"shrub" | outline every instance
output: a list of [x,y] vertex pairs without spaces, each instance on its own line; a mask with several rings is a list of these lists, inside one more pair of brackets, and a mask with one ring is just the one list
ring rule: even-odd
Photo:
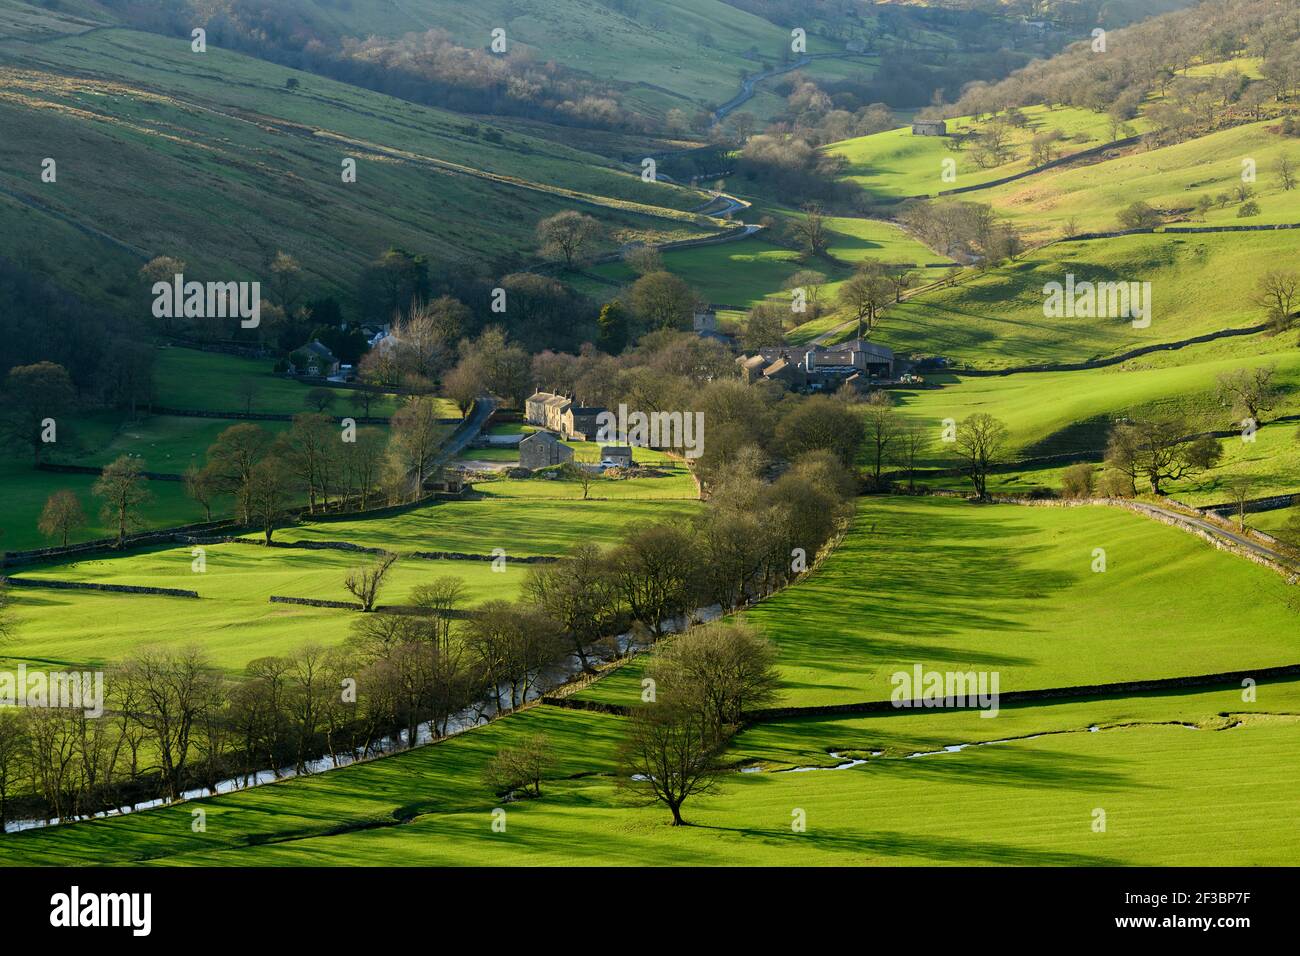
[[1096,486],[1096,490],[1101,496],[1111,498],[1124,498],[1131,497],[1133,493],[1132,481],[1129,476],[1115,470],[1107,469],[1102,474]]
[[1062,475],[1061,496],[1067,498],[1087,498],[1093,495],[1096,483],[1094,467],[1091,463],[1081,463],[1070,466]]

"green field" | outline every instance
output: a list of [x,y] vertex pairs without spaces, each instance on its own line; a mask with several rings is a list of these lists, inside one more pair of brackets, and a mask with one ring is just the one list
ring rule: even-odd
[[[1058,129],[1066,138],[1057,145],[1061,156],[1100,146],[1111,140],[1107,115],[1073,107],[1032,106],[1022,110],[1029,123],[1014,131],[1009,141],[1010,154],[1006,163],[982,169],[974,159],[974,148],[968,144],[961,152],[950,151],[942,137],[913,136],[910,126],[828,145],[827,152],[846,158],[846,177],[860,184],[873,197],[883,199],[936,195],[942,191],[984,183],[1025,171],[1032,167],[1029,144],[1034,135]],[[947,120],[949,134],[978,132],[987,125],[968,116]],[[944,159],[956,159],[955,181],[943,180]]]
[[[1263,122],[1235,127],[1171,146],[1147,151],[1132,147],[1122,157],[1104,163],[1050,171],[978,193],[973,198],[991,204],[1033,239],[1060,236],[1072,218],[1081,232],[1120,230],[1117,215],[1122,208],[1140,199],[1189,226],[1300,223],[1300,193],[1285,190],[1275,169],[1283,153],[1296,160],[1300,147],[1278,132],[1276,123]],[[1243,160],[1248,157],[1256,162],[1255,200],[1260,206],[1260,215],[1244,219],[1237,217],[1238,203],[1210,210],[1202,220],[1193,210],[1199,196],[1231,192],[1242,183]]]
[[[1195,507],[1226,504],[1233,500],[1228,481],[1239,476],[1249,476],[1255,483],[1250,490],[1251,499],[1300,492],[1300,444],[1295,422],[1279,422],[1264,425],[1257,431],[1253,442],[1244,442],[1239,436],[1221,439],[1222,459],[1214,468],[1161,484],[1164,494]],[[990,476],[989,489],[995,493],[1022,494],[1037,489],[1059,489],[1066,465],[1032,468],[1012,467]],[[918,485],[939,488],[970,490],[970,482],[963,478],[947,478],[918,479]],[[1254,517],[1265,521],[1281,519],[1282,511],[1264,513]],[[1269,526],[1261,526],[1261,530],[1270,530]],[[1144,482],[1139,488],[1146,491]]]
[[1274,364],[1285,397],[1273,416],[1299,411],[1296,386],[1300,386],[1300,352],[1295,349],[1292,334],[1272,338],[1233,339],[1145,356],[1114,366],[1076,372],[1029,372],[1003,376],[971,377],[931,376],[930,381],[944,383],[942,388],[891,391],[902,413],[932,427],[937,444],[928,451],[936,462],[943,457],[937,443],[943,419],[959,420],[979,411],[1004,420],[1010,431],[1009,451],[1032,455],[1104,449],[1109,417],[1162,410],[1186,412],[1192,425],[1207,429],[1232,428],[1231,414],[1216,398],[1216,376],[1237,369]]
[[[1084,362],[1155,344],[1179,341],[1211,332],[1260,325],[1266,316],[1253,299],[1260,278],[1293,250],[1294,240],[1289,232],[1192,236],[1135,236],[1104,240],[1057,243],[952,287],[925,292],[888,308],[873,338],[898,352],[942,356],[959,367],[992,369],[1039,364]],[[1149,327],[1135,328],[1131,317],[1046,317],[1044,285],[1051,282],[1065,284],[1068,273],[1078,282],[1150,282],[1151,317]]]
[[[629,806],[611,780],[622,718],[541,705],[416,751],[204,801],[207,831],[194,834],[187,805],[14,835],[0,841],[0,861],[13,864],[118,863],[296,865],[734,864],[741,857],[750,864],[1215,864],[1289,862],[1296,851],[1289,826],[1300,767],[1294,755],[1300,712],[1300,682],[1263,682],[1249,703],[1235,687],[1002,706],[991,721],[970,710],[895,711],[859,717],[799,717],[753,726],[733,740],[726,762],[760,772],[725,774],[718,791],[687,804],[688,828],[673,830],[663,809]],[[942,499],[867,499],[842,546],[808,578],[748,613],[779,643],[785,701],[804,705],[887,696],[889,670],[919,662],[930,668],[997,670],[1005,690],[1239,669],[1293,661],[1298,649],[1277,576],[1176,530],[1118,510],[983,507]],[[499,802],[478,782],[483,765],[500,746],[543,733],[555,758],[540,800],[509,804],[506,833],[493,832],[490,812]],[[319,553],[272,552],[231,544],[211,562],[307,559],[301,569],[262,569],[300,590],[316,578]],[[141,578],[187,575],[185,554],[162,550],[142,560]],[[203,587],[230,588],[228,604],[256,601],[255,586],[235,567]],[[600,699],[638,675],[635,663],[589,688],[583,695]],[[789,767],[836,767],[844,757],[877,753],[853,769],[788,773]],[[1091,573],[1092,548],[1108,549],[1108,571]],[[318,617],[313,630],[344,613],[293,608]],[[791,831],[791,813],[806,814],[807,832]],[[1106,833],[1092,830],[1096,809],[1106,812]],[[1231,829],[1235,840],[1195,839]],[[1230,633],[1219,627],[1227,612],[1235,623]]]
[[[183,348],[163,348],[158,350],[154,374],[156,384],[154,400],[157,405],[170,408],[211,412],[243,412],[247,409],[240,387],[251,381],[255,390],[247,410],[254,413],[293,414],[309,410],[305,404],[306,394],[316,387],[273,373],[274,361],[270,359],[255,359]],[[329,389],[336,398],[328,413],[338,416],[362,414],[349,402],[353,390],[323,386]],[[371,405],[371,417],[389,417],[397,406],[396,396],[382,396]],[[440,416],[451,418],[461,417],[455,403],[445,399],[438,399]]]
[[[891,675],[918,662],[933,670],[997,670],[1002,691],[1084,685],[1300,662],[1292,612],[1284,605],[1285,582],[1273,573],[1210,547],[1196,537],[1119,509],[977,506],[950,499],[863,499],[851,532],[810,579],[760,604],[745,617],[779,643],[784,705],[809,706],[889,699]],[[640,699],[640,670],[634,663],[580,693],[585,698],[623,704]],[[1252,638],[1248,646],[1227,638],[1219,626],[1225,593],[1248,595],[1233,617]],[[1094,547],[1107,550],[1107,571],[1091,572]],[[1189,590],[1179,584],[1186,580],[1214,582],[1212,588]]]
[[[19,834],[0,841],[0,862],[19,865],[121,864],[238,865],[737,865],[948,865],[1285,864],[1294,860],[1293,791],[1300,778],[1294,747],[1300,708],[1300,683],[1262,683],[1255,703],[1243,703],[1238,689],[1079,700],[1004,709],[991,721],[964,711],[898,712],[854,719],[796,719],[753,727],[735,739],[728,757],[770,771],[727,775],[718,792],[688,802],[686,816],[696,826],[669,828],[663,809],[627,806],[611,781],[622,720],[599,714],[538,706],[438,744],[352,767],[203,801],[207,831],[194,834],[189,805]],[[491,812],[499,803],[477,780],[496,749],[534,734],[544,734],[556,759],[539,800],[510,803],[505,833],[493,833]],[[848,771],[772,772],[791,765],[831,766],[828,752],[886,751]],[[1041,736],[921,757],[904,756],[951,745],[1034,735]],[[807,832],[793,833],[790,820],[796,807],[806,814]],[[1092,830],[1096,809],[1106,811],[1106,832]],[[1231,842],[1214,838],[1230,829]]]
[[[335,550],[265,549],[251,536],[247,542],[203,546],[206,571],[193,570],[193,548],[182,546],[14,569],[18,577],[195,590],[201,599],[28,589],[13,592],[19,623],[17,637],[4,645],[3,655],[17,661],[93,666],[118,661],[147,644],[202,645],[217,666],[235,673],[255,657],[290,651],[311,640],[328,645],[343,640],[354,617],[350,611],[268,603],[270,595],[352,601],[342,584],[349,569],[374,559],[368,555]],[[630,523],[690,517],[699,503],[655,499],[677,497],[652,487],[661,480],[682,487],[683,476],[664,479],[643,478],[604,483],[617,490],[605,500],[576,501],[572,482],[534,482],[555,498],[540,500],[500,493],[478,500],[442,500],[386,518],[310,521],[278,531],[278,541],[333,541],[389,549],[402,556],[418,550],[489,554],[501,548],[507,556],[503,572],[488,561],[404,559],[391,572],[380,603],[404,604],[413,588],[443,575],[461,578],[470,607],[491,599],[515,599],[528,566],[510,557],[563,554],[581,540],[613,545]],[[533,482],[502,482],[512,487]]]
[[[235,674],[256,657],[289,652],[310,641],[329,646],[345,638],[356,614],[345,610],[268,603],[271,595],[352,602],[342,583],[349,569],[374,559],[344,552],[273,549],[240,543],[205,546],[206,572],[192,571],[193,549],[186,547],[14,571],[20,577],[196,590],[201,600],[145,595],[124,595],[30,589],[17,590],[14,601],[21,625],[17,638],[5,644],[3,654],[12,660],[82,667],[121,661],[143,646],[202,646],[217,667]],[[490,562],[408,560],[397,563],[381,596],[381,603],[404,604],[413,588],[441,576],[459,577],[465,585],[467,604],[474,605],[493,598],[515,599],[527,566],[507,561],[504,571],[494,571]]]
[[[709,231],[684,210],[700,204],[701,195],[669,184],[644,183],[607,160],[525,134],[507,133],[492,142],[481,123],[214,48],[197,64],[188,43],[116,29],[44,43],[0,42],[0,74],[4,79],[0,121],[9,133],[0,152],[0,186],[22,199],[3,196],[6,218],[15,224],[0,239],[0,251],[37,250],[50,270],[74,289],[118,309],[147,314],[149,293],[132,274],[144,258],[164,254],[182,257],[194,276],[265,280],[264,263],[279,247],[298,258],[309,280],[351,302],[362,265],[393,245],[450,261],[493,261],[504,253],[532,253],[537,219],[576,205],[602,218],[607,249],[634,239],[684,238]],[[32,162],[15,144],[40,140],[44,155],[63,157],[55,189],[20,171]],[[357,182],[341,182],[342,158],[358,158]],[[270,232],[270,247],[248,241],[249,230]],[[147,180],[123,171],[149,169]],[[285,88],[290,77],[301,81],[298,89]],[[306,207],[318,213],[305,219],[298,213]]]
[[[95,475],[57,474],[34,470],[27,461],[18,462],[11,459],[0,463],[0,490],[4,503],[0,516],[0,550],[20,551],[50,546],[61,542],[45,539],[37,530],[37,523],[47,498],[56,490],[67,489],[76,493],[89,525],[70,537],[70,543],[112,536],[117,530],[100,519],[101,500],[92,495],[91,488],[97,479]],[[141,508],[142,517],[148,528],[161,528],[188,524],[204,520],[203,508],[185,496],[183,483],[158,481],[148,484],[152,499]]]
[[[841,263],[855,264],[865,259],[902,263],[922,264],[946,261],[899,227],[883,220],[828,217],[829,255],[840,261],[806,260],[795,250],[773,245],[762,235],[736,242],[663,252],[664,268],[679,276],[711,303],[748,308],[770,298],[788,303],[787,281],[796,273],[807,269],[822,272],[832,280],[822,291],[825,298],[832,299],[839,282],[852,273]],[[578,283],[587,291],[607,297],[613,293],[611,283],[626,285],[636,280],[636,274],[622,262],[595,266],[591,271],[607,283]],[[802,213],[782,210],[790,218],[802,218]]]
[[520,497],[496,497],[482,500],[446,500],[377,520],[360,519],[305,522],[280,533],[283,540],[342,541],[401,552],[422,550],[485,554],[500,546],[510,555],[560,555],[580,542],[615,543],[627,525],[641,521],[686,519],[700,510],[698,501],[587,500],[532,500]]

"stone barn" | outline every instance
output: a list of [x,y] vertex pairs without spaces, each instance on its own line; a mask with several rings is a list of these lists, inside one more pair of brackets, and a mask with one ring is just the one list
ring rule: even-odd
[[574,459],[574,451],[549,432],[536,432],[524,438],[519,444],[519,465],[532,470],[565,463]]

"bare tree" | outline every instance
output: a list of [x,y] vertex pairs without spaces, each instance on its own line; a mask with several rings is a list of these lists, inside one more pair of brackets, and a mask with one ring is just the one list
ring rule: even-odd
[[235,394],[240,400],[244,412],[247,416],[252,413],[252,407],[259,392],[259,384],[255,378],[245,377],[237,381],[235,388]]
[[760,707],[775,701],[780,682],[775,666],[777,651],[774,645],[749,624],[720,622],[698,626],[674,638],[661,648],[648,671],[658,686],[672,697],[701,710],[712,723],[718,736],[724,736],[741,723],[746,708]]
[[620,750],[619,785],[647,805],[659,802],[667,806],[672,814],[672,826],[686,825],[680,809],[688,798],[715,790],[720,772],[715,758],[720,742],[710,721],[703,711],[681,703],[669,703],[666,699],[636,708],[627,722],[627,736]]
[[541,782],[552,761],[546,739],[543,735],[533,735],[519,745],[502,747],[484,769],[484,783],[496,794],[520,792],[535,798],[541,796]]
[[908,492],[915,491],[915,471],[918,460],[931,443],[931,438],[928,430],[921,425],[909,424],[898,428],[892,447],[892,461],[906,471],[908,476]]
[[399,484],[407,488],[411,500],[418,498],[425,482],[432,474],[444,434],[439,418],[436,402],[430,397],[411,397],[392,417],[389,447],[389,457]]
[[828,229],[821,204],[814,202],[803,205],[802,209],[804,216],[791,220],[790,231],[809,257],[824,255],[829,247]]
[[1255,302],[1266,310],[1268,320],[1279,329],[1285,329],[1290,326],[1295,312],[1297,301],[1300,297],[1300,274],[1295,271],[1271,270],[1261,277],[1257,286]]
[[1239,474],[1231,477],[1226,481],[1224,487],[1237,511],[1237,526],[1239,532],[1244,532],[1244,518],[1246,511],[1246,507],[1258,488],[1258,482],[1252,475]]
[[524,584],[524,592],[547,616],[556,621],[567,635],[584,671],[593,670],[590,659],[595,644],[613,630],[620,606],[620,600],[609,570],[607,556],[595,544],[585,543],[575,547],[566,558],[552,564],[537,564],[530,568]]
[[67,546],[70,533],[86,525],[86,518],[77,495],[70,490],[64,489],[54,493],[47,499],[38,523],[38,528],[47,538],[59,538],[63,547]]
[[348,572],[344,582],[345,588],[361,602],[363,612],[373,612],[379,592],[388,573],[399,557],[391,552],[385,552],[369,565],[355,568]]
[[204,510],[206,521],[212,521],[212,504],[217,492],[217,480],[211,469],[200,466],[192,461],[184,473],[184,485],[187,496],[201,506]]
[[30,751],[30,739],[25,710],[5,707],[0,709],[0,835],[5,831],[10,796],[16,786],[28,776],[28,755]]
[[291,472],[280,457],[268,456],[253,466],[247,488],[248,511],[250,520],[254,521],[261,527],[266,545],[271,545],[275,525],[285,519],[295,499],[295,491]]
[[541,246],[540,250],[543,256],[562,259],[566,270],[571,270],[586,257],[589,247],[599,238],[601,226],[593,217],[571,210],[566,210],[540,221],[537,228],[537,235]]
[[1234,415],[1260,425],[1264,413],[1274,408],[1281,395],[1280,390],[1274,381],[1276,365],[1270,364],[1251,368],[1243,368],[1220,374],[1217,380],[1217,388],[1220,399],[1231,404]]
[[102,511],[104,519],[117,526],[117,544],[120,548],[124,542],[128,529],[139,526],[144,522],[139,512],[140,506],[152,498],[143,475],[143,464],[141,460],[122,455],[103,469],[99,478],[92,487],[92,493],[103,500]]
[[328,510],[331,488],[337,481],[337,473],[343,450],[342,434],[330,417],[321,413],[301,413],[294,416],[292,426],[277,437],[274,449],[292,475],[300,481],[308,496],[309,512],[315,513],[319,497]]
[[1294,164],[1288,155],[1284,154],[1278,160],[1277,168],[1282,187],[1284,191],[1290,191],[1295,189],[1297,184],[1297,176]]
[[889,449],[898,436],[899,424],[890,396],[886,392],[878,390],[873,392],[864,406],[864,417],[867,448],[871,458],[873,487],[880,489],[882,469]]
[[610,556],[610,569],[616,588],[635,619],[645,625],[656,639],[661,636],[667,621],[690,610],[695,580],[696,560],[689,532],[670,524],[634,527]]
[[272,443],[272,436],[260,426],[250,423],[240,423],[223,430],[207,451],[207,467],[215,490],[234,495],[236,500],[236,513],[239,520],[246,523],[250,520],[248,494],[248,487],[254,465],[265,456]]
[[838,301],[841,307],[849,311],[858,324],[857,337],[869,336],[878,324],[880,313],[893,298],[893,293],[889,278],[873,269],[859,272],[842,284],[838,293]]
[[987,479],[990,469],[1001,461],[1008,435],[1006,424],[986,413],[976,413],[962,420],[957,429],[956,436],[956,451],[963,461],[968,475],[972,481],[978,498],[987,499]]
[[179,797],[185,772],[191,753],[193,733],[204,712],[213,702],[212,684],[216,679],[202,650],[193,647],[176,651],[156,649],[142,651],[126,664],[139,690],[140,705],[135,718],[146,731],[148,740],[159,762],[163,796],[168,802]]
[[334,404],[337,399],[336,393],[331,389],[323,387],[315,387],[308,390],[304,399],[305,405],[317,412],[324,412]]

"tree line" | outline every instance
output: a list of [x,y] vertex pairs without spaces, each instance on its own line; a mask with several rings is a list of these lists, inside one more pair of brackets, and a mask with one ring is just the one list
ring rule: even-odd
[[[461,580],[442,575],[412,589],[404,605],[386,608],[378,603],[397,559],[384,554],[350,571],[342,585],[362,602],[346,640],[334,648],[308,643],[288,653],[253,660],[239,676],[223,674],[199,647],[144,648],[107,673],[107,712],[99,719],[71,709],[25,708],[0,710],[0,821],[21,816],[75,816],[157,797],[170,800],[192,788],[213,788],[227,778],[250,784],[259,770],[308,770],[322,758],[332,765],[396,745],[414,746],[424,725],[434,737],[449,733],[458,714],[472,722],[512,709],[579,669],[653,645],[704,605],[739,610],[804,573],[843,527],[856,486],[852,473],[827,449],[817,449],[771,465],[754,455],[723,484],[695,522],[635,524],[613,546],[579,545],[557,562],[530,566],[518,601],[493,600],[471,609]],[[733,722],[745,699],[734,695],[710,699],[715,719]],[[15,621],[0,588],[0,635],[12,635]]]

